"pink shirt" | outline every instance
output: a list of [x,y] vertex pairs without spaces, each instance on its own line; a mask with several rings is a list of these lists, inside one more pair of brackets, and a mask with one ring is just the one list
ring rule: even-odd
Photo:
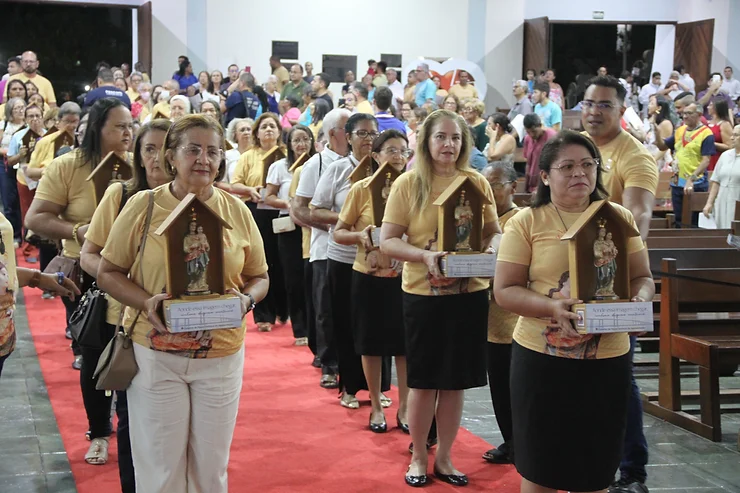
[[538,166],[541,153],[544,145],[558,133],[550,128],[543,128],[544,132],[537,141],[533,141],[529,135],[526,134],[523,145],[523,154],[527,161],[526,174],[527,192],[532,192],[536,190],[540,180],[539,170]]
[[299,120],[301,116],[301,111],[297,108],[292,108],[286,112],[281,118],[281,125],[283,129],[287,129],[293,127],[289,120]]

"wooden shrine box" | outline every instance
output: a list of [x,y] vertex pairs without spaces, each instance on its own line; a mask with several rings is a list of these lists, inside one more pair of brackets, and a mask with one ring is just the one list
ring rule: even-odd
[[372,221],[374,227],[371,234],[372,243],[376,247],[380,247],[380,231],[390,188],[395,180],[402,174],[387,162],[378,168],[371,178],[364,186],[370,190],[370,197]]
[[[600,200],[592,203],[560,240],[568,242],[570,297],[585,302],[573,306],[571,310],[579,315],[579,320],[575,322],[576,330],[581,333],[645,332],[653,330],[652,302],[630,303],[630,278],[627,245],[630,238],[639,236],[639,232],[606,200]],[[597,299],[597,272],[595,264],[594,242],[599,238],[599,233],[602,226],[610,236],[617,250],[613,290],[615,297],[611,299]]]
[[224,151],[228,151],[234,149],[234,147],[232,143],[228,140],[225,139],[224,142]]
[[[203,203],[193,194],[188,194],[154,233],[165,237],[166,292],[172,296],[163,302],[165,324],[172,333],[216,329],[231,329],[241,327],[242,317],[241,301],[238,296],[226,293],[224,265],[224,229],[231,229],[230,225],[216,213]],[[188,277],[184,241],[190,230],[190,222],[195,222],[207,239],[209,247],[205,278],[209,291],[190,296],[187,291],[190,281]]]
[[73,146],[74,142],[74,136],[66,131],[58,131],[52,137],[54,144],[54,157],[56,157],[59,149],[65,146]]
[[[261,186],[265,188],[266,184],[267,176],[270,166],[275,162],[286,157],[284,150],[280,146],[275,146],[266,153],[262,160],[263,167],[262,174],[262,181]],[[263,192],[263,200],[264,198],[264,190]]]
[[46,135],[51,135],[54,133],[59,131],[59,129],[55,126],[57,125],[53,125],[53,126],[48,129],[47,128]]
[[21,140],[22,145],[28,149],[28,152],[24,159],[20,162],[23,164],[29,163],[30,159],[35,147],[37,140],[41,138],[41,136],[29,128]]
[[357,166],[352,172],[349,177],[350,181],[352,185],[363,179],[373,176],[373,174],[378,168],[377,164],[373,158],[369,154],[359,162]]
[[107,189],[111,184],[130,180],[133,176],[132,164],[122,157],[111,151],[98,165],[87,178],[88,181],[92,181],[94,186],[96,204],[100,203]]
[[[492,254],[482,253],[483,229],[483,207],[492,203],[486,196],[468,176],[458,176],[438,198],[434,203],[438,208],[438,251],[449,252],[441,258],[440,265],[442,273],[447,277],[455,278],[464,277],[493,277],[495,270],[496,256]],[[472,222],[468,242],[470,247],[464,249],[458,248],[458,226],[456,216],[456,211],[461,205],[469,207]]]
[[294,173],[296,169],[305,164],[305,163],[309,158],[309,157],[308,153],[303,153],[297,158],[296,158],[294,162],[289,169],[289,173]]
[[149,120],[152,121],[158,119],[169,119],[169,115],[164,114],[160,109],[156,109],[158,110],[153,114],[151,119]]

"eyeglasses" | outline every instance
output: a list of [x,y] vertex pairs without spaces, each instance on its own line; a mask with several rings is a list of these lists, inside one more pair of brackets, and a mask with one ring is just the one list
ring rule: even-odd
[[29,120],[42,119],[42,116],[40,115],[34,114],[30,114],[26,116],[26,119]]
[[202,155],[205,149],[207,159],[211,162],[220,162],[224,155],[224,151],[221,149],[210,148],[204,149],[199,146],[193,145],[187,146],[181,146],[177,148],[183,150],[186,156],[190,159],[194,160],[198,158]]
[[582,110],[589,110],[594,108],[600,111],[608,111],[613,109],[617,106],[610,102],[597,102],[586,100],[580,102]]
[[373,140],[379,136],[379,133],[375,131],[358,130],[353,132],[353,134],[362,139],[364,139],[370,136]]
[[413,151],[409,149],[386,148],[381,151],[387,154],[389,154],[393,156],[400,154],[401,156],[405,158],[409,158],[413,153]]
[[510,181],[506,181],[508,182],[501,182],[491,183],[491,188],[494,190],[501,190],[507,185],[514,182]]
[[558,170],[563,176],[568,177],[573,177],[576,167],[581,167],[585,173],[589,173],[597,169],[600,164],[600,160],[596,159],[586,159],[578,163],[570,162],[566,162],[557,167],[551,167],[551,170]]

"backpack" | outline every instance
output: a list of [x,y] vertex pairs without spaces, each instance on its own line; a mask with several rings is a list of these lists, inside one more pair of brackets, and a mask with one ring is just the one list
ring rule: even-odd
[[247,90],[241,92],[242,99],[246,112],[245,118],[256,119],[258,110],[261,106],[261,103],[257,97],[251,92]]

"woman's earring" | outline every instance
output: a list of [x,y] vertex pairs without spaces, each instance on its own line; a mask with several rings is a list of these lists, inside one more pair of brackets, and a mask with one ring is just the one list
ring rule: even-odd
[[545,186],[549,186],[549,181],[546,180],[544,181],[543,182]]

